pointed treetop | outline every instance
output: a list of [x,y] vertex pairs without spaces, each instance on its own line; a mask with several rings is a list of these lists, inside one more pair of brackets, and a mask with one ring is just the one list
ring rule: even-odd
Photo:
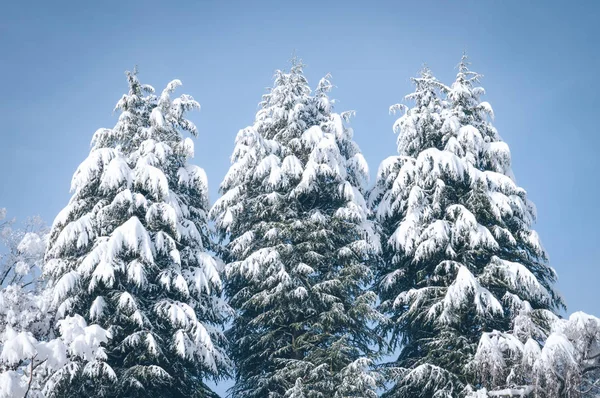
[[[411,80],[415,87],[415,91],[412,93],[405,96],[405,100],[414,101],[417,107],[424,106],[428,106],[433,103],[439,103],[438,92],[445,93],[449,91],[449,88],[438,80],[430,69],[425,63],[419,73],[419,77],[412,77]],[[395,110],[400,109],[396,107]]]
[[303,71],[303,69],[306,65],[298,55],[297,57],[296,50],[294,50],[292,54],[292,56],[290,60],[291,66],[290,73],[295,74],[301,74]]
[[126,71],[125,73],[127,77],[129,85],[129,95],[141,95],[141,85],[137,77],[138,71],[138,67],[136,64],[133,69],[133,71]]
[[262,100],[259,104],[259,107],[264,110],[276,106],[282,106],[289,110],[291,106],[295,105],[298,98],[309,95],[311,91],[306,78],[303,72],[304,65],[300,59],[294,55],[290,61],[293,65],[289,72],[283,69],[277,69],[274,74],[274,81],[272,87],[267,88],[267,93],[262,96]]
[[457,64],[458,71],[456,79],[456,82],[463,84],[470,85],[470,86],[474,83],[479,82],[479,78],[484,77],[476,72],[470,70],[469,67],[471,63],[465,50],[458,65]]
[[423,86],[441,88],[442,84],[437,79],[434,75],[431,69],[424,63],[422,67],[418,73],[418,77],[412,77],[411,80],[417,87],[417,90],[424,88],[420,86]]
[[459,70],[459,72],[468,72],[469,70],[468,68],[471,63],[469,62],[467,52],[466,54],[466,50],[464,50],[462,55],[460,63],[457,66]]
[[434,78],[432,71],[426,63],[423,63],[422,67],[419,72],[420,77],[425,79]]

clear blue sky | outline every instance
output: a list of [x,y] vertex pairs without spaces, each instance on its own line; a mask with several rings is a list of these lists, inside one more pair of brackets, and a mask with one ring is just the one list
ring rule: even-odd
[[600,135],[598,130],[599,78],[600,2],[588,1],[487,1],[372,1],[368,2],[334,1],[188,1],[2,2],[0,9],[0,73],[4,94],[0,96],[0,205],[20,219],[37,213],[50,223],[69,199],[70,177],[88,152],[90,139],[97,128],[114,126],[117,117],[111,110],[127,87],[123,72],[139,64],[141,80],[161,90],[168,81],[177,77],[185,83],[181,91],[195,96],[203,108],[190,116],[200,129],[194,162],[206,169],[214,202],[218,186],[228,167],[236,131],[252,123],[260,99],[276,68],[286,68],[293,49],[305,60],[307,76],[313,86],[327,72],[332,73],[338,110],[354,109],[358,112],[351,125],[374,175],[380,161],[396,151],[389,107],[411,91],[410,79],[426,62],[440,80],[450,83],[463,50],[469,52],[475,70],[484,75],[483,85],[496,114],[495,126],[511,147],[516,178],[539,208],[537,228],[560,278],[559,287],[568,303],[568,312],[582,310],[600,316],[600,260],[599,205]]

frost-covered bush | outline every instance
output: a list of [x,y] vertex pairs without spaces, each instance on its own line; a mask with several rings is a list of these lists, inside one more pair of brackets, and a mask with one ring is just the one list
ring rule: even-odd
[[515,397],[521,396],[577,398],[582,397],[597,397],[600,393],[600,319],[581,312],[575,312],[567,319],[551,318],[551,332],[544,338],[521,331],[517,322],[511,332],[504,333],[497,331],[482,334],[474,360],[481,382],[485,387],[475,392],[470,396],[492,397],[496,396]]
[[14,220],[5,220],[6,210],[0,208],[0,397],[22,397],[28,392],[30,397],[40,395],[42,386],[41,382],[45,373],[37,368],[46,361],[51,354],[48,350],[46,341],[51,335],[50,330],[51,312],[47,298],[38,279],[42,267],[47,235],[47,231],[39,217],[30,218],[23,227],[18,227]]

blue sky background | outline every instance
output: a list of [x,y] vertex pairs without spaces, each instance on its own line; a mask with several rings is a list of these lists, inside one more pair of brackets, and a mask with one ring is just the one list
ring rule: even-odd
[[600,242],[598,205],[600,160],[598,123],[600,55],[598,51],[600,2],[590,1],[402,1],[354,3],[350,1],[193,1],[147,1],[3,2],[0,6],[0,77],[4,94],[0,96],[0,207],[7,207],[10,215],[21,219],[39,213],[49,224],[69,199],[70,176],[89,151],[89,142],[96,129],[115,125],[114,105],[127,88],[124,71],[139,65],[141,81],[161,90],[168,81],[179,77],[184,85],[179,92],[194,95],[203,109],[190,115],[200,130],[194,162],[207,170],[212,202],[217,198],[219,184],[227,169],[236,131],[252,123],[257,106],[276,69],[285,68],[294,49],[307,65],[306,73],[313,87],[324,74],[332,72],[338,111],[356,109],[352,127],[374,175],[381,160],[395,152],[394,117],[387,114],[389,106],[402,100],[411,90],[410,80],[426,62],[440,80],[451,84],[463,49],[470,55],[473,69],[485,75],[482,84],[496,115],[495,125],[512,150],[514,175],[538,207],[538,230],[560,279],[559,284],[570,312],[581,310],[600,316]]

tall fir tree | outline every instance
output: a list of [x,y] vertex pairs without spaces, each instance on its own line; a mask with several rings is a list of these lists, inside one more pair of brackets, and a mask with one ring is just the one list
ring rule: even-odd
[[212,214],[225,245],[226,273],[226,292],[237,315],[229,333],[233,359],[237,365],[236,382],[232,390],[232,397],[374,397],[378,378],[371,368],[373,355],[372,346],[378,339],[368,322],[378,319],[378,312],[374,310],[376,295],[365,290],[373,276],[368,262],[379,249],[363,195],[368,172],[366,163],[352,137],[352,130],[343,124],[351,113],[335,114],[328,96],[331,86],[328,75],[322,79],[312,96],[301,62],[293,61],[290,72],[277,71],[273,88],[264,96],[254,124],[238,132],[231,167],[221,186],[222,197],[214,204]]
[[381,227],[382,263],[377,276],[376,288],[381,300],[381,309],[391,317],[381,328],[391,334],[393,346],[402,348],[396,364],[402,369],[393,387],[385,394],[389,397],[457,397],[469,392],[468,384],[479,384],[473,359],[481,334],[493,330],[508,331],[517,323],[530,331],[547,332],[552,312],[562,306],[561,299],[553,289],[555,274],[547,262],[547,257],[536,233],[531,227],[536,217],[535,209],[523,189],[516,185],[511,169],[510,151],[491,123],[492,111],[489,103],[480,101],[483,89],[477,85],[480,76],[470,70],[465,56],[460,63],[456,80],[450,88],[442,84],[426,69],[413,82],[417,90],[405,98],[414,102],[414,107],[394,106],[392,110],[407,110],[393,126],[398,136],[398,156],[389,157],[380,166],[375,187],[369,198]]
[[206,378],[219,378],[229,371],[229,361],[225,351],[226,341],[221,329],[228,307],[221,299],[220,262],[211,255],[207,220],[208,204],[206,175],[202,169],[187,162],[194,154],[193,140],[183,137],[184,131],[196,137],[196,127],[184,117],[187,112],[200,106],[187,94],[172,100],[171,95],[181,83],[177,80],[170,82],[160,96],[155,96],[153,87],[140,84],[135,73],[128,73],[129,91],[115,106],[121,113],[115,128],[98,130],[94,135],[89,156],[73,175],[71,200],[55,219],[50,236],[46,272],[51,281],[59,318],[74,314],[106,328],[112,337],[106,345],[106,355],[73,366],[56,385],[54,394],[61,397],[102,396],[145,397],[149,396],[204,397],[216,395],[205,385]]

